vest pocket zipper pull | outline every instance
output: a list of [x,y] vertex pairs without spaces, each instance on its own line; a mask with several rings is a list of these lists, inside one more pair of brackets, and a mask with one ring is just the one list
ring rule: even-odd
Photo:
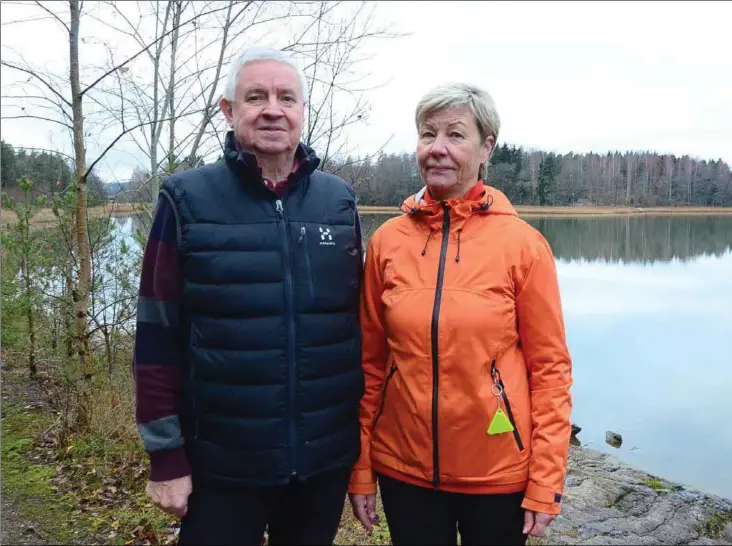
[[306,232],[306,230],[305,226],[302,226],[300,230],[300,235],[297,242],[300,244],[305,236]]

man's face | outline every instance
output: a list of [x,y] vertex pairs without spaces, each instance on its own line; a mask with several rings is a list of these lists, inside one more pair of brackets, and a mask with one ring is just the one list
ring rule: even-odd
[[274,155],[295,151],[301,138],[304,121],[304,105],[300,83],[297,73],[290,66],[274,61],[256,61],[247,64],[239,71],[234,102],[222,98],[220,105],[240,144],[258,153]]

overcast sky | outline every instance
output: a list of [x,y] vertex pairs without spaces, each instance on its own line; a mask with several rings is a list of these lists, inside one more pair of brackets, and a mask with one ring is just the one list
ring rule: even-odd
[[[368,95],[372,108],[367,124],[350,128],[348,141],[362,153],[374,151],[388,141],[387,152],[413,152],[417,137],[412,114],[421,94],[434,85],[449,81],[465,81],[481,85],[494,96],[502,122],[499,142],[561,152],[647,150],[732,162],[732,2],[381,2],[376,9],[380,18],[393,24],[394,29],[411,35],[372,45],[374,55],[362,68],[372,74],[370,82],[388,82]],[[65,42],[57,48],[46,46],[43,40],[13,26],[2,29],[2,46],[21,48],[28,61],[47,63],[68,50]],[[46,128],[27,121],[3,120],[1,138],[14,145],[54,147]],[[135,159],[118,159],[101,173],[104,178],[129,176]],[[3,19],[12,12],[3,6]]]

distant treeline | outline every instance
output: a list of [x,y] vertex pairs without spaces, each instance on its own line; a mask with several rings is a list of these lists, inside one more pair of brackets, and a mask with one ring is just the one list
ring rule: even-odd
[[[33,183],[32,195],[48,195],[64,193],[73,179],[73,164],[69,159],[60,154],[44,150],[28,150],[21,148],[16,149],[5,141],[0,141],[0,181],[3,191],[8,193],[12,197],[17,197],[22,193],[19,187],[20,178],[26,178]],[[99,203],[106,199],[106,184],[93,172],[87,179],[90,204]]]
[[[38,149],[15,148],[4,141],[0,141],[1,151],[1,179],[2,189],[12,197],[20,196],[19,180],[24,177],[33,182],[33,195],[43,195],[50,196],[55,193],[59,194],[65,192],[74,177],[74,166],[71,158],[55,152]],[[90,206],[114,198],[119,202],[134,201],[152,201],[148,185],[150,173],[137,167],[129,181],[105,183],[93,170],[87,179]],[[175,171],[184,170],[189,167],[184,160],[174,163]],[[196,166],[203,163],[202,158],[195,156]],[[165,176],[166,171],[159,174]]]
[[[503,191],[515,205],[598,205],[663,206],[689,205],[706,206],[732,206],[732,176],[729,165],[721,160],[699,160],[686,156],[661,155],[649,152],[641,153],[574,154],[570,153],[564,155],[524,149],[504,144],[496,149],[492,158],[487,182]],[[362,161],[357,158],[351,158],[329,167],[355,186],[361,205],[398,206],[404,197],[419,190],[423,186],[416,164],[416,154],[382,154],[372,159]]]
[[[487,182],[503,191],[515,205],[584,205],[671,206],[684,205],[707,206],[732,206],[732,175],[729,165],[721,160],[705,160],[652,153],[557,154],[525,149],[504,144],[496,149],[492,158]],[[399,206],[406,196],[416,192],[423,186],[417,166],[415,154],[383,154],[365,159],[350,157],[339,161],[331,159],[321,168],[338,174],[356,189],[360,205]],[[17,149],[2,141],[2,188],[12,194],[20,176],[32,179],[37,192],[47,193],[64,191],[72,179],[73,165],[64,156],[44,151]],[[93,172],[88,181],[90,193],[95,199],[113,198],[132,201],[151,201],[147,183],[151,175],[138,167],[129,181],[105,184]],[[175,167],[176,172],[189,167],[182,160]],[[203,164],[203,158],[197,158],[196,165]]]

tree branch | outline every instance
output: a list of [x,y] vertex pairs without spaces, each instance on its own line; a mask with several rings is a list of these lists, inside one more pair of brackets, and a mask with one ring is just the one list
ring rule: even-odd
[[[52,103],[71,123],[73,121],[69,113],[64,109],[62,105],[45,96],[29,95],[4,95],[0,98],[5,99],[20,99],[24,100],[29,99],[40,100]],[[12,106],[18,107],[14,105],[8,105]]]
[[39,116],[29,115],[22,115],[20,116],[4,116],[0,117],[0,119],[6,120],[7,119],[35,119],[55,123],[63,126],[69,129],[73,129],[74,128],[70,125],[61,121],[56,120]]
[[18,66],[13,64],[6,61],[0,61],[0,65],[1,64],[8,67],[28,74],[42,82],[46,87],[58,97],[67,105],[72,108],[72,104],[49,84],[45,79],[40,77],[37,73],[30,69]]
[[[87,174],[90,173],[96,164],[100,162],[104,157],[114,146],[120,139],[128,133],[135,130],[150,124],[151,122],[144,122],[128,128],[119,134],[101,153],[91,164],[87,169]],[[194,111],[177,117],[182,117],[199,113],[199,111]],[[170,121],[170,118],[164,119],[158,121],[161,122]]]
[[[92,89],[100,82],[108,76],[120,68],[123,67],[147,51],[153,46],[172,33],[175,29],[170,29],[131,57],[106,72],[80,92],[82,96]],[[198,19],[203,16],[221,11],[228,8],[219,8],[209,12],[201,13],[186,21],[177,27],[182,27]]]
[[49,9],[42,5],[40,1],[36,0],[35,3],[41,8],[54,18],[64,27],[68,34],[69,32],[70,34],[70,29],[68,25],[63,21],[54,13],[49,10]]

